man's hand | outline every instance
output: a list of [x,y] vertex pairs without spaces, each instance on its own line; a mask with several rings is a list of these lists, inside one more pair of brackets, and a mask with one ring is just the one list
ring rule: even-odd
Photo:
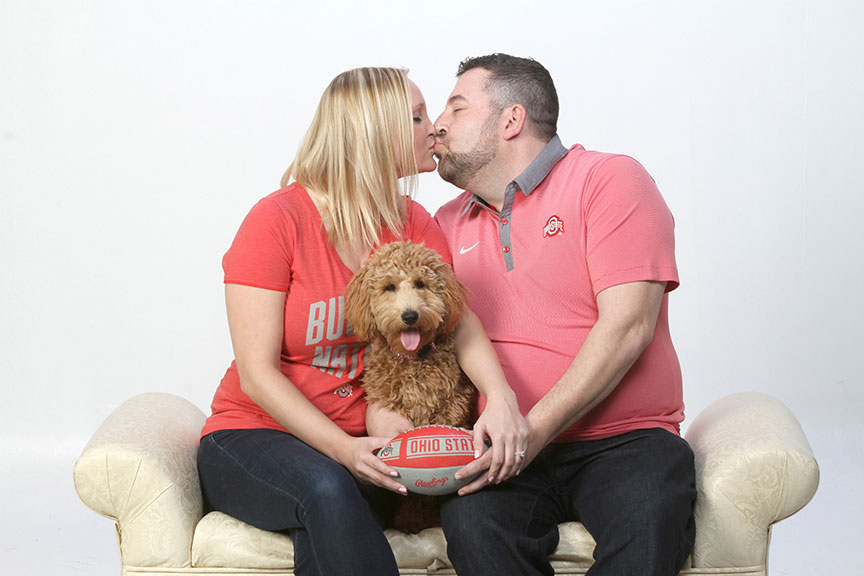
[[[474,427],[475,460],[455,473],[455,478],[460,479],[481,473],[476,479],[458,491],[459,495],[465,495],[476,491],[491,483],[498,484],[521,472],[528,463],[527,454],[529,443],[529,428],[519,409],[515,396],[511,395],[490,398],[481,416]],[[488,439],[489,447],[484,453],[483,447]],[[525,456],[520,455],[525,451]]]

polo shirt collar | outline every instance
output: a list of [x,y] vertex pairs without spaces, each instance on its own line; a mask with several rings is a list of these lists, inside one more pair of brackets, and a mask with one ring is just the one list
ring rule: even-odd
[[[556,134],[526,169],[512,181],[508,185],[505,194],[510,195],[518,189],[522,191],[525,196],[529,196],[546,177],[555,165],[568,154],[568,150],[561,142],[560,137]],[[485,209],[489,209],[488,204],[480,197],[474,194],[461,214],[463,217],[475,204]]]

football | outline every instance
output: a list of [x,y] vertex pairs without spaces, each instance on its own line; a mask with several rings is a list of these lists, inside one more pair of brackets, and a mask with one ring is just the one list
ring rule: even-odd
[[413,428],[398,435],[379,451],[378,457],[389,466],[398,471],[399,477],[395,479],[405,486],[411,492],[430,495],[442,495],[454,492],[471,481],[473,477],[456,480],[454,476],[455,472],[474,460],[474,445],[472,433],[464,429],[441,425],[427,425]]

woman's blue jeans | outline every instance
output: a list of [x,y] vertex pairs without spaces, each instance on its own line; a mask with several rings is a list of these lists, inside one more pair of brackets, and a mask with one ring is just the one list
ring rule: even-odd
[[221,511],[258,528],[273,531],[289,531],[295,545],[295,573],[299,576],[397,575],[398,571],[392,551],[381,530],[391,514],[398,496],[386,490],[361,484],[341,465],[289,434],[274,430],[219,430],[202,438],[198,454],[198,468],[205,499],[213,509]]
[[550,445],[517,477],[465,497],[450,497],[442,501],[441,515],[448,546],[448,554],[459,576],[551,575],[555,572],[547,559],[559,542],[558,523],[579,520],[595,539],[594,564],[588,573],[592,576],[663,575],[672,576],[679,572],[691,552],[695,535],[693,508],[696,496],[693,454],[685,440],[665,430],[649,429],[601,440]]

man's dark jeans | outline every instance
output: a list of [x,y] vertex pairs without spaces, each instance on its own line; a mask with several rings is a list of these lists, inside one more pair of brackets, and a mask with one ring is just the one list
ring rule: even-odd
[[590,576],[663,575],[671,576],[679,572],[691,552],[695,535],[693,508],[696,496],[693,454],[685,440],[665,430],[647,429],[607,439],[550,445],[519,475],[498,486],[492,486],[469,496],[448,498],[442,502],[442,520],[448,544],[448,555],[460,576],[550,575],[555,574],[547,558],[556,548],[559,538],[557,524],[571,520],[580,520],[596,541],[595,562],[589,572]]

